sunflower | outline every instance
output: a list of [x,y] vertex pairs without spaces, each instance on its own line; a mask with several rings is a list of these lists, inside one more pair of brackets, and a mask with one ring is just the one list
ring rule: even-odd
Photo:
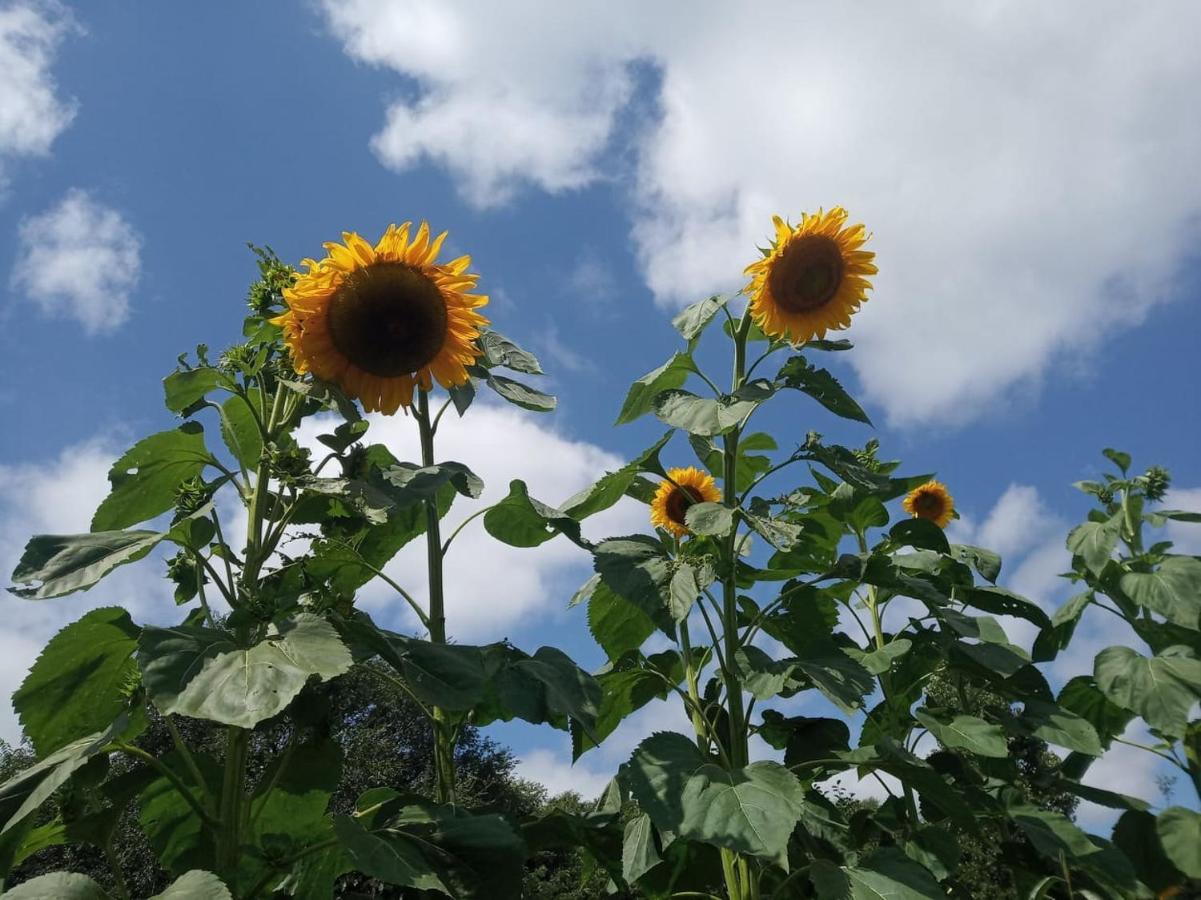
[[903,509],[914,517],[932,521],[942,528],[946,527],[954,515],[954,506],[953,499],[945,485],[933,479],[921,485],[909,492],[903,500]]
[[866,276],[877,274],[873,252],[860,249],[869,237],[862,224],[845,227],[847,212],[839,206],[814,215],[802,214],[802,222],[794,227],[777,216],[773,218],[776,233],[770,252],[744,270],[752,279],[744,290],[749,295],[752,318],[769,337],[785,339],[792,343],[801,343],[814,337],[823,338],[828,330],[840,330],[849,326],[851,315],[858,310],[872,285]]
[[302,264],[309,270],[282,292],[289,310],[272,321],[281,326],[295,369],[338,384],[349,397],[361,399],[365,411],[393,414],[402,406],[411,407],[415,385],[430,391],[434,380],[446,388],[468,382],[466,367],[482,355],[475,342],[488,320],[475,310],[489,302],[487,297],[471,293],[479,276],[468,272],[471,257],[463,256],[443,264],[435,261],[447,232],[431,239],[429,225],[423,221],[411,237],[411,222],[400,226],[390,225],[374,248],[356,233],[343,232],[343,243],[325,243],[328,255],[319,262],[307,258]]
[[651,522],[679,538],[689,534],[685,518],[687,509],[695,503],[720,501],[722,494],[711,475],[694,467],[670,469],[667,474],[668,478],[661,483],[651,503]]

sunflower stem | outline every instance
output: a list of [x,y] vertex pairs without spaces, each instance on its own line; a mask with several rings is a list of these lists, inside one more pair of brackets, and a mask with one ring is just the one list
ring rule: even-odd
[[[429,592],[428,626],[431,642],[446,644],[446,633],[443,574],[443,548],[440,533],[440,523],[436,496],[425,499],[427,522],[426,533]],[[432,709],[436,789],[435,798],[438,803],[456,803],[454,747],[454,729],[444,710],[434,705]],[[427,391],[419,388],[417,392],[417,407],[415,418],[418,424],[423,468],[435,465],[433,441],[434,431],[430,417]]]

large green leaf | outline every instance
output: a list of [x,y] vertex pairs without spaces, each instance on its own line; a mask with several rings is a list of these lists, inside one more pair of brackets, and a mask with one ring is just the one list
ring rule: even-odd
[[761,401],[757,398],[742,398],[732,397],[721,400],[699,397],[685,390],[673,389],[659,394],[655,402],[655,412],[659,419],[667,425],[681,429],[689,433],[704,436],[712,436],[725,433],[743,421]]
[[698,338],[715,315],[731,300],[733,295],[714,295],[692,303],[671,320],[673,325],[683,338],[691,343]]
[[920,549],[932,550],[945,555],[951,555],[950,545],[943,530],[935,523],[919,517],[899,520],[889,531],[889,539],[898,546],[910,546]]
[[627,762],[621,766],[618,777],[642,810],[648,815],[660,831],[678,832],[683,820],[684,812],[682,803],[685,787],[691,778],[709,763],[696,745],[682,734],[671,732],[658,732],[642,741]]
[[0,787],[0,822],[4,823],[0,834],[8,832],[43,803],[77,771],[119,737],[129,737],[132,730],[128,716],[123,714],[106,729],[79,739],[60,748],[31,766],[16,774]]
[[574,518],[529,496],[527,485],[522,480],[512,480],[509,494],[486,512],[484,516],[484,528],[496,539],[515,547],[537,547],[561,533],[578,545],[588,547],[589,543],[581,537],[579,522]]
[[33,878],[4,893],[5,900],[110,900],[109,896],[96,882],[86,875],[68,872],[54,872]]
[[636,663],[625,663],[626,667],[598,675],[596,679],[602,691],[596,722],[591,735],[576,726],[572,727],[573,761],[601,742],[612,733],[624,718],[654,699],[665,699],[672,685],[678,684],[682,677],[682,668],[679,664],[679,656],[672,650],[645,660],[638,656]]
[[617,594],[637,606],[653,618],[669,607],[670,585],[673,572],[671,562],[656,539],[640,535],[612,538],[599,544],[594,551],[594,566],[602,581]]
[[1099,573],[1111,557],[1119,539],[1121,520],[1120,514],[1102,522],[1088,521],[1078,526],[1069,533],[1067,540],[1067,548],[1076,556],[1082,558],[1087,568],[1092,572]]
[[1030,600],[1004,588],[990,586],[988,587],[961,587],[955,589],[955,597],[966,604],[996,615],[1009,615],[1023,618],[1041,628],[1045,628],[1051,626],[1051,620],[1043,610]]
[[555,397],[506,377],[489,373],[487,383],[498,395],[510,403],[528,410],[538,412],[552,411],[556,408],[557,402]]
[[580,520],[611,507],[629,492],[642,471],[663,474],[663,469],[659,461],[659,453],[671,438],[673,431],[669,430],[653,444],[620,469],[607,473],[592,485],[569,498],[560,506],[563,513]]
[[945,897],[945,893],[933,876],[925,867],[908,858],[897,847],[885,847],[874,852],[857,865],[846,868],[845,872],[852,889],[851,900],[932,900]]
[[352,663],[351,653],[328,623],[311,613],[301,613],[271,626],[264,640],[247,648],[236,647],[225,632],[194,626],[145,629],[139,642],[138,658],[149,695],[162,714],[178,714],[248,728],[283,711],[311,676],[326,680],[348,671]]
[[914,712],[915,718],[930,731],[938,741],[948,748],[961,749],[981,756],[995,758],[1007,758],[1009,754],[1008,746],[1000,726],[989,723],[977,717],[968,715],[956,715],[949,721],[939,720],[925,710],[920,709]]
[[782,866],[787,867],[786,850],[789,838],[802,814],[804,791],[797,777],[785,767],[773,761],[760,761],[732,772],[714,765],[703,766],[685,783],[680,802],[683,815],[680,832],[685,837],[739,852],[767,858]]
[[643,609],[631,603],[610,589],[608,585],[598,579],[589,598],[587,617],[589,630],[596,641],[603,648],[610,659],[616,659],[628,651],[638,649],[655,630],[656,624]]
[[1115,704],[1099,689],[1091,676],[1078,676],[1067,682],[1060,692],[1057,701],[1062,708],[1083,718],[1094,728],[1104,748],[1108,747],[1113,737],[1121,735],[1134,714]]
[[1120,577],[1120,589],[1136,603],[1147,608],[1184,627],[1196,630],[1201,629],[1201,559],[1187,556],[1172,556],[1165,559],[1156,571],[1145,573],[1129,573]]
[[633,382],[630,387],[615,424],[620,425],[636,420],[653,409],[655,401],[659,394],[667,390],[679,388],[684,384],[689,374],[694,368],[694,364],[689,354],[677,351],[667,362]]
[[[151,779],[138,796],[137,812],[139,823],[159,862],[169,873],[182,874],[192,869],[213,867],[216,862],[216,846],[212,829],[208,828],[169,780],[152,772]],[[203,788],[212,796],[221,796],[223,768],[217,760],[205,753],[193,752],[193,759],[204,780]],[[162,757],[163,764],[179,775],[195,796],[200,796],[201,786],[194,779],[191,769],[176,750]]]
[[828,370],[815,367],[799,355],[791,358],[780,369],[777,377],[785,386],[799,390],[814,398],[827,409],[842,417],[871,425],[871,421],[863,409]]
[[1057,704],[1034,699],[1026,699],[1020,722],[1035,736],[1049,743],[1098,758],[1104,752],[1096,729],[1087,719]]
[[1124,812],[1119,819],[1113,831],[1113,842],[1131,862],[1139,879],[1156,892],[1162,892],[1184,881],[1184,876],[1166,855],[1158,833],[1156,819],[1151,813],[1137,809]]
[[1181,646],[1173,647],[1154,657],[1145,658],[1129,647],[1115,646],[1102,651],[1096,658],[1094,674],[1098,687],[1114,703],[1143,717],[1151,727],[1169,736],[1180,737],[1184,734],[1190,708],[1201,696],[1201,663],[1189,648]]
[[534,355],[500,333],[492,330],[487,330],[480,333],[479,342],[489,366],[500,366],[526,374],[539,375],[544,374],[539,362]]
[[411,463],[400,462],[383,468],[381,478],[388,495],[401,507],[440,495],[446,485],[451,486],[457,493],[472,499],[478,498],[484,489],[483,481],[465,464],[452,461],[446,461],[429,466],[419,467]]
[[285,750],[273,760],[262,777],[251,801],[251,818],[260,844],[266,838],[274,847],[286,847],[289,853],[300,851],[304,846],[318,842],[328,827],[326,813],[330,798],[338,786],[342,768],[342,752],[340,744],[331,738],[316,738]]
[[128,704],[128,692],[138,671],[131,657],[136,645],[139,631],[125,610],[117,607],[95,609],[58,632],[46,646],[13,696],[13,706],[39,756],[44,756],[75,740],[102,729],[112,722]]
[[173,507],[176,490],[184,481],[199,474],[211,458],[204,444],[203,429],[199,423],[188,422],[175,429],[154,434],[138,442],[114,463],[108,474],[112,490],[93,515],[91,531],[102,532],[125,528],[155,517]]
[[848,715],[862,708],[864,697],[875,689],[875,682],[870,673],[859,663],[833,646],[813,645],[803,657],[797,660],[797,669],[805,674],[824,695]]
[[250,404],[256,402],[260,394],[259,388],[252,388],[245,397],[236,395],[227,398],[219,408],[221,436],[226,446],[234,457],[245,467],[252,470],[258,466],[263,448],[263,439],[261,427]]
[[655,845],[652,825],[649,815],[641,814],[628,821],[624,827],[622,858],[623,877],[627,883],[632,884],[660,862],[661,858]]
[[1201,879],[1201,812],[1174,805],[1157,816],[1157,829],[1164,851],[1173,864],[1189,877]]
[[1035,848],[1054,861],[1058,861],[1062,852],[1071,860],[1098,852],[1100,848],[1090,841],[1087,835],[1066,817],[1060,813],[1027,804],[1011,807],[1008,812],[1011,822],[1025,834]]
[[229,381],[217,368],[209,366],[199,366],[194,368],[184,369],[172,373],[163,380],[165,406],[173,413],[183,413],[203,399],[211,391]]
[[396,668],[413,694],[426,703],[454,711],[467,711],[476,706],[486,694],[489,678],[482,649],[478,646],[434,643],[385,632],[392,652],[380,654]]
[[340,815],[334,818],[334,829],[338,839],[358,871],[389,884],[423,890],[433,890],[451,895],[433,867],[423,855],[418,840],[401,832],[392,830],[375,833],[369,831],[355,819],[348,816]]
[[44,599],[67,595],[76,591],[88,589],[117,567],[142,558],[166,536],[161,533],[143,530],[125,531],[121,530],[72,535],[38,535],[30,539],[12,577],[16,586],[9,588],[10,592],[25,599]]
[[534,724],[548,723],[566,729],[569,720],[575,721],[587,732],[591,732],[597,720],[601,698],[601,690],[595,679],[581,669],[564,652],[552,647],[541,647],[531,657],[507,645],[491,645],[492,660],[504,659],[499,666],[494,660],[489,684],[492,700],[488,709],[480,711],[478,720],[482,725],[494,718],[510,719],[517,717]]
[[1001,571],[1002,561],[1000,555],[988,549],[970,545],[951,544],[951,555],[962,562],[970,564],[981,576],[990,582],[995,583]]
[[232,896],[224,883],[213,873],[200,870],[192,870],[180,876],[162,893],[154,895],[150,900],[232,900]]

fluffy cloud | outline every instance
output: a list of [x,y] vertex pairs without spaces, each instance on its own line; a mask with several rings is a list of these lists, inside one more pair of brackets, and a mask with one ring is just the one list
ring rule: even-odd
[[46,155],[54,139],[72,122],[77,107],[74,101],[60,98],[50,70],[58,47],[62,40],[77,27],[68,12],[59,4],[52,2],[14,2],[0,8],[0,167],[6,157]]
[[[582,614],[582,610],[567,614],[563,607],[589,571],[589,556],[561,536],[535,549],[516,549],[500,543],[487,534],[477,518],[452,543],[445,570],[448,631],[458,640],[495,640],[504,637],[508,628],[527,628],[536,621],[538,632],[550,631],[557,616]],[[441,419],[436,446],[438,460],[464,462],[484,480],[485,490],[476,502],[459,497],[442,525],[444,538],[475,511],[506,496],[511,478],[525,480],[532,495],[547,503],[557,504],[595,481],[603,472],[619,467],[624,461],[592,444],[571,440],[529,413],[478,402],[462,421],[451,411]],[[420,460],[416,425],[409,417],[373,417],[367,441],[386,444],[399,459]],[[385,571],[422,603],[426,601],[424,543],[416,540],[401,550]],[[585,532],[594,538],[629,532],[646,525],[645,508],[628,500],[586,522]],[[374,581],[358,596],[360,605],[395,625],[414,629],[419,624],[389,587]],[[320,422],[309,424],[301,439],[310,444],[323,428]]]
[[43,213],[26,219],[20,224],[18,257],[12,276],[12,287],[21,292],[47,316],[75,319],[90,336],[111,332],[128,320],[130,294],[138,282],[141,266],[141,236],[117,211],[98,202],[83,190],[71,189],[60,203]]
[[[874,230],[881,269],[875,297],[856,322],[853,360],[870,400],[883,406],[894,423],[973,418],[1014,389],[1035,386],[1057,361],[1079,355],[1116,328],[1136,323],[1167,294],[1167,281],[1193,242],[1201,195],[1201,118],[1178,113],[1191,106],[1201,64],[1190,43],[1201,22],[1201,7],[1183,0],[1158,4],[932,4],[916,10],[891,4],[694,4],[687,9],[638,3],[546,5],[325,0],[326,19],[350,56],[404,76],[374,146],[384,164],[400,170],[427,159],[450,170],[468,199],[482,206],[503,201],[524,183],[554,192],[619,174],[626,158],[634,160],[633,236],[648,284],[666,307],[739,283],[737,274],[769,232],[769,215],[843,203]],[[655,81],[652,109],[636,106],[638,84]],[[606,152],[632,130],[633,154]]]

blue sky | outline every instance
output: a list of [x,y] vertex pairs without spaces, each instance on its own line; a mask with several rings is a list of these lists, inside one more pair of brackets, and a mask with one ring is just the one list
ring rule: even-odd
[[[770,218],[841,203],[872,230],[882,275],[850,334],[858,350],[830,364],[861,395],[878,428],[848,427],[803,405],[780,403],[766,424],[799,440],[810,427],[855,444],[874,434],[908,471],[938,471],[961,508],[960,537],[992,540],[1007,552],[1005,576],[1049,607],[1062,598],[1063,534],[1088,508],[1070,482],[1098,474],[1105,445],[1172,469],[1181,504],[1201,507],[1197,360],[1201,345],[1201,122],[1188,115],[1201,65],[1187,43],[1201,24],[1199,9],[1182,1],[1137,11],[1122,5],[1017,3],[988,11],[936,4],[900,15],[883,3],[836,9],[781,2],[740,10],[695,3],[688,14],[630,3],[547,6],[400,2],[64,5],[18,0],[0,6],[0,417],[0,561],[8,572],[30,531],[81,529],[104,490],[106,465],[135,437],[170,426],[157,383],[199,341],[217,348],[236,338],[253,264],[245,242],[268,243],[289,261],[316,254],[344,228],[375,237],[389,222],[424,218],[450,233],[449,250],[472,253],[495,327],[540,353],[561,409],[549,418],[483,409],[446,441],[503,493],[508,477],[524,477],[543,500],[559,501],[654,439],[657,423],[610,427],[627,384],[674,352],[670,315],[684,302],[733,286],[770,230]],[[466,639],[564,644],[585,664],[598,664],[580,612],[562,608],[587,573],[587,558],[567,545],[523,555],[473,536],[462,550],[486,555],[487,580],[462,571],[450,629]],[[151,619],[173,614],[149,571],[37,609],[10,598],[0,685],[7,693],[55,626],[100,602],[128,602]],[[592,786],[622,755],[621,738],[569,777],[565,741],[542,730],[503,729],[535,775]],[[637,511],[618,510],[601,527],[642,528]],[[409,624],[381,594],[371,609],[400,628]],[[402,446],[408,438],[404,419],[377,426]],[[1131,792],[1148,794],[1152,769],[1128,776]],[[1085,637],[1106,646],[1100,622]]]

